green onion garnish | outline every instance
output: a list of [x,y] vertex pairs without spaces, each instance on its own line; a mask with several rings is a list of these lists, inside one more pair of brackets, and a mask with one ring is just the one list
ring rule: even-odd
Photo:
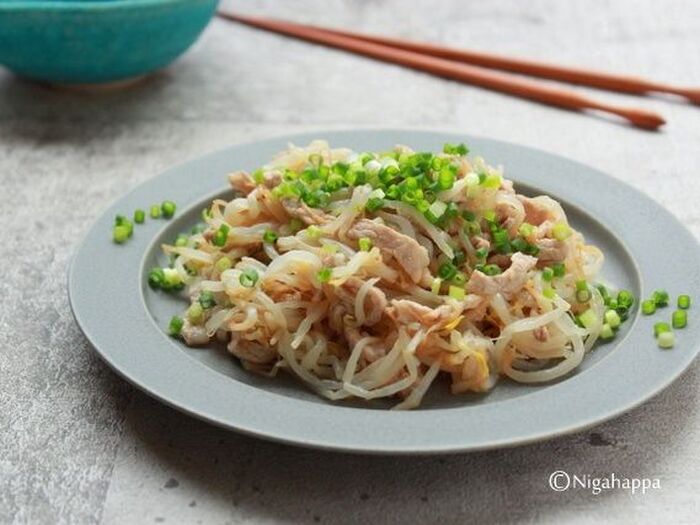
[[576,283],[576,300],[580,303],[585,303],[591,300],[591,293],[588,288],[588,284],[586,280],[577,280]]
[[686,310],[675,310],[672,315],[672,326],[677,329],[681,328],[685,328],[687,325],[687,314]]
[[669,349],[673,347],[675,343],[675,336],[673,332],[668,331],[659,334],[658,339],[658,343],[659,347],[665,349]]
[[178,316],[173,316],[170,321],[168,331],[171,336],[175,336],[180,335],[182,328],[184,324],[184,320]]
[[488,248],[483,247],[477,250],[476,249],[475,255],[477,259],[485,259],[488,255]]
[[222,224],[214,234],[212,241],[213,245],[221,247],[225,246],[228,238],[228,234],[230,229],[227,224]]
[[544,297],[551,300],[555,298],[556,293],[553,288],[549,287],[545,288],[544,288],[542,293]]
[[202,291],[198,299],[199,303],[203,309],[209,309],[217,305],[216,304],[214,294],[210,291]]
[[320,283],[325,283],[329,282],[332,276],[332,268],[326,267],[324,267],[319,270],[317,274],[317,278]]
[[524,223],[519,226],[518,232],[522,237],[526,238],[530,236],[534,233],[535,228],[532,224],[526,223]]
[[634,296],[630,291],[626,290],[620,290],[617,297],[618,308],[622,307],[626,309],[631,309],[634,303]]
[[653,292],[652,298],[654,301],[657,307],[664,307],[668,305],[669,300],[669,296],[668,292],[662,289],[660,289]]
[[564,263],[556,263],[552,265],[552,269],[554,274],[554,277],[557,278],[563,277],[566,273],[566,268]]
[[187,245],[188,240],[188,236],[184,234],[180,234],[177,238],[174,244],[175,244],[176,247],[183,247]]
[[221,273],[231,268],[232,266],[232,262],[230,258],[225,256],[216,261],[215,268]]
[[684,309],[684,310],[690,308],[691,303],[691,299],[689,295],[679,295],[677,300],[677,304],[679,308]]
[[176,209],[176,205],[173,201],[164,201],[161,205],[161,211],[164,218],[169,219],[173,217],[175,213]]
[[454,256],[452,262],[455,266],[459,268],[459,267],[463,266],[466,261],[466,255],[465,251],[460,249],[456,249],[455,251],[454,249]]
[[367,211],[371,212],[375,212],[383,207],[385,203],[384,199],[375,197],[376,198],[370,198],[367,202],[365,207]]
[[573,233],[570,227],[566,223],[560,222],[553,226],[551,231],[553,236],[556,240],[563,241],[569,238]]
[[469,150],[467,146],[463,143],[457,144],[452,144],[446,143],[443,147],[443,151],[445,154],[456,155],[464,156],[468,154]]
[[462,272],[457,272],[453,278],[452,277],[452,281],[455,285],[462,286],[466,283],[467,279],[466,275]]
[[493,264],[488,264],[484,265],[480,264],[476,265],[475,269],[483,273],[488,276],[493,276],[501,274],[502,272],[501,268],[497,265]]
[[321,229],[317,226],[315,225],[311,225],[306,228],[305,233],[308,238],[314,240],[316,240],[320,238],[322,233]]
[[203,309],[201,305],[197,301],[189,307],[186,312],[186,316],[189,322],[196,325],[202,321],[203,317]]
[[671,332],[671,328],[669,324],[665,322],[658,322],[654,324],[654,334],[657,338],[660,334],[667,332]]
[[542,271],[542,279],[546,282],[551,282],[554,276],[554,273],[552,269],[548,267],[545,267]]
[[239,277],[239,281],[242,286],[250,288],[254,287],[257,282],[259,278],[258,272],[254,269],[250,268],[243,271]]
[[278,234],[274,231],[270,230],[266,230],[263,235],[263,241],[266,243],[270,244],[274,244],[278,238]]
[[456,286],[452,285],[449,286],[448,294],[451,298],[455,299],[460,300],[464,299],[465,295],[465,291],[463,287]]
[[150,214],[151,218],[156,219],[160,218],[161,214],[161,206],[156,204],[155,204],[151,206],[150,210]]
[[134,213],[134,222],[138,224],[140,224],[144,223],[145,219],[145,211],[141,209],[137,209]]
[[590,330],[595,326],[598,321],[598,319],[592,309],[589,309],[579,315],[579,320],[584,327]]
[[127,241],[130,235],[130,229],[126,226],[114,226],[113,231],[113,239],[115,243],[121,244]]
[[358,245],[360,250],[364,252],[368,252],[372,249],[373,244],[371,239],[367,237],[363,237],[358,240]]
[[606,340],[608,340],[614,338],[615,333],[614,333],[613,329],[608,323],[604,323],[601,329],[600,335],[601,339]]
[[651,300],[644,300],[641,305],[641,309],[643,314],[646,315],[651,315],[655,313],[656,309],[656,304],[654,300],[650,299]]
[[148,283],[150,287],[154,289],[158,289],[162,288],[165,281],[165,275],[162,268],[158,267],[154,267],[156,268],[151,269],[148,276]]
[[610,327],[615,328],[619,327],[622,321],[620,316],[616,310],[607,310],[605,313],[605,321]]
[[439,267],[438,272],[438,276],[444,280],[451,280],[457,273],[457,268],[450,262],[445,262]]

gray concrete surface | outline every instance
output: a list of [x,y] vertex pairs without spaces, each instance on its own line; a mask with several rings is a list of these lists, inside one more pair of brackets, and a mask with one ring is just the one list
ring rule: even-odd
[[[85,94],[32,84],[0,71],[0,235],[4,259],[0,299],[0,523],[465,523],[472,522],[601,523],[697,523],[700,496],[700,366],[697,362],[667,391],[623,417],[575,435],[521,448],[449,457],[421,458],[358,457],[296,449],[231,434],[187,417],[152,400],[123,382],[96,358],[71,318],[66,295],[66,269],[72,253],[90,224],[112,200],[168,166],[239,141],[301,130],[382,125],[428,127],[496,137],[557,152],[593,165],[631,183],[663,203],[699,235],[700,109],[661,99],[640,99],[590,91],[598,98],[659,109],[670,123],[661,134],[644,133],[597,117],[564,112],[214,20],[196,47],[174,65],[130,90]],[[501,0],[489,2],[375,0],[362,2],[255,1],[234,4],[251,13],[267,12],[298,20],[345,26],[642,75],[685,84],[700,85],[700,4],[693,1],[570,2]],[[643,495],[617,490],[595,495],[583,490],[556,493],[549,489],[546,478],[557,469],[579,474],[659,478],[663,488]]]

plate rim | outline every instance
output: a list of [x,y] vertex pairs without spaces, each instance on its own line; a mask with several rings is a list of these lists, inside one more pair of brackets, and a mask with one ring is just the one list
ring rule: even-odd
[[[644,193],[611,175],[575,160],[540,149],[501,140],[475,135],[421,128],[388,128],[374,127],[319,130],[299,133],[275,135],[267,138],[239,143],[194,158],[171,167],[144,181],[111,203],[93,223],[76,248],[68,269],[68,293],[70,308],[76,323],[98,355],[120,376],[141,390],[171,407],[218,426],[253,436],[293,445],[330,450],[369,454],[439,454],[472,451],[523,445],[577,432],[621,415],[653,397],[670,385],[690,366],[700,349],[698,344],[688,351],[685,359],[675,358],[675,369],[660,375],[652,388],[632,401],[609,409],[593,417],[585,418],[575,425],[570,424],[554,430],[535,432],[530,435],[493,440],[479,444],[460,443],[456,442],[427,445],[409,445],[375,444],[343,443],[331,440],[285,436],[283,431],[274,432],[253,428],[244,424],[228,421],[200,409],[173,401],[172,396],[148,385],[118,365],[101,346],[100,336],[93,333],[94,327],[87,327],[78,305],[82,292],[76,289],[78,266],[81,254],[97,232],[104,237],[109,233],[100,229],[106,217],[111,217],[114,209],[159,179],[197,165],[212,162],[215,158],[239,154],[246,149],[292,141],[306,141],[321,137],[370,135],[374,134],[405,135],[418,135],[446,140],[462,140],[489,143],[496,147],[505,147],[550,159],[555,162],[596,174],[615,186],[624,190],[662,214],[664,221],[673,223],[675,230],[692,239],[696,260],[700,251],[697,240],[674,215]],[[636,264],[634,253],[623,239],[619,238],[614,229],[608,229],[624,246]],[[444,411],[463,410],[462,408],[409,412],[415,414],[435,412],[439,419]],[[144,241],[149,244],[168,223],[162,223]],[[327,405],[334,411],[353,410],[366,412],[370,410]],[[191,200],[196,202],[212,191],[196,194]],[[225,188],[225,173],[222,173],[219,189]],[[288,398],[288,402],[310,404],[306,401]],[[649,334],[650,345],[660,352]],[[636,320],[629,333],[639,329]],[[579,376],[572,376],[560,384],[564,384]],[[569,201],[569,195],[556,195]],[[242,385],[230,378],[226,378],[228,382]],[[371,410],[386,415],[392,412]],[[512,400],[505,400],[498,403],[507,403]],[[314,403],[313,407],[325,406]],[[680,352],[678,347],[672,352]],[[138,258],[145,256],[143,251]],[[645,275],[639,274],[642,281]],[[621,341],[620,347],[627,342]],[[237,167],[230,166],[229,171]]]

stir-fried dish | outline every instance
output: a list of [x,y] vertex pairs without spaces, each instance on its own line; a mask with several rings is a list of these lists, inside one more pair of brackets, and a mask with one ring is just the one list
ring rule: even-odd
[[438,374],[449,377],[452,394],[491,390],[501,375],[522,383],[548,382],[574,370],[599,338],[611,339],[633,305],[632,293],[623,290],[613,294],[597,283],[604,255],[571,227],[561,206],[548,196],[521,196],[499,170],[470,155],[464,144],[446,145],[440,153],[416,152],[402,145],[390,151],[360,153],[316,141],[304,148],[291,146],[254,173],[234,172],[228,177],[236,195],[232,200],[216,200],[202,213],[205,224],[162,249],[172,258],[170,267],[153,269],[149,280],[154,287],[172,290],[185,289],[192,303],[183,316],[172,319],[170,330],[190,345],[204,345],[213,340],[223,341],[246,369],[274,377],[279,370],[291,372],[327,399],[397,397],[397,408],[416,408]]

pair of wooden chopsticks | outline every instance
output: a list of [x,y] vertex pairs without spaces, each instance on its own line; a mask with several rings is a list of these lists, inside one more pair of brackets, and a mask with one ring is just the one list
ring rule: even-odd
[[491,71],[487,68],[517,73],[631,94],[666,93],[682,96],[695,103],[700,103],[700,89],[686,89],[630,77],[545,64],[483,53],[449,48],[436,45],[376,36],[264,18],[247,16],[219,11],[218,16],[262,29],[318,43],[434,74],[443,77],[482,87],[566,109],[578,111],[595,110],[618,115],[637,127],[649,130],[656,130],[666,122],[660,115],[644,109],[623,107],[600,102],[577,93],[540,84],[506,74]]

